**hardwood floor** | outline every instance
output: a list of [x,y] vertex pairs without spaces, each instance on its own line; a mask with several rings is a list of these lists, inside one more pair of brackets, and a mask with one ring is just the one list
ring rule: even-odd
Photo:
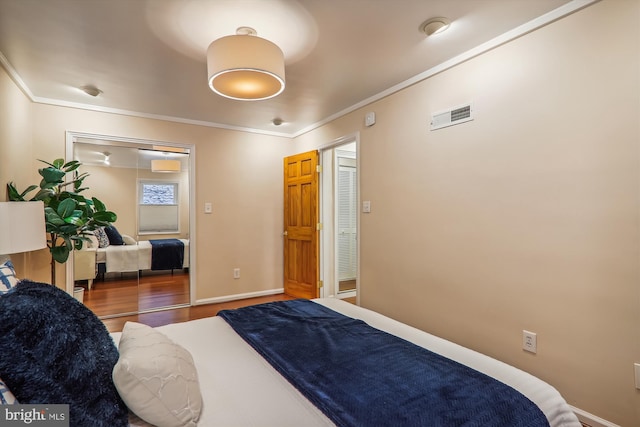
[[83,303],[98,316],[108,316],[116,314],[136,312],[189,303],[189,272],[178,271],[157,273],[145,271],[138,279],[137,273],[127,273],[103,280],[95,281],[91,290],[85,289]]
[[213,304],[193,306],[128,316],[106,319],[102,320],[109,332],[118,332],[122,330],[126,321],[132,321],[142,323],[154,327],[163,325],[214,316],[221,310],[237,308],[246,306],[274,301],[281,301],[295,299],[285,294],[276,294],[276,295],[252,298]]
[[[220,303],[168,309],[145,313],[106,318],[103,317],[123,313],[132,313],[189,303],[189,276],[188,272],[161,273],[145,272],[139,279],[135,273],[129,273],[94,282],[91,290],[85,289],[83,301],[85,305],[100,317],[107,328],[111,332],[120,332],[128,320],[146,324],[154,327],[171,323],[182,322],[216,315],[220,310],[237,308],[246,306],[274,301],[281,301],[295,299],[290,296],[282,294],[238,300]],[[356,298],[345,298],[345,301],[355,304]]]

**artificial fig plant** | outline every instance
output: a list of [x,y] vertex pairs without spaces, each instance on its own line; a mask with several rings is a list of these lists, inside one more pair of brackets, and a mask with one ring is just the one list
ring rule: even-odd
[[[57,159],[50,163],[40,160],[48,166],[37,170],[42,178],[39,185],[31,185],[20,193],[13,182],[7,183],[8,197],[10,201],[27,201],[27,194],[34,190],[38,190],[28,201],[43,201],[46,230],[48,234],[47,244],[51,255],[51,283],[55,285],[56,269],[56,262],[62,264],[66,262],[72,249],[82,249],[84,241],[89,241],[89,236],[95,230],[104,226],[108,226],[117,219],[117,215],[107,209],[101,201],[94,197],[88,198],[80,194],[89,188],[82,186],[84,179],[88,177],[88,173],[79,173],[78,169],[82,164],[75,160],[65,163],[63,159]],[[68,173],[72,179],[66,181]]]

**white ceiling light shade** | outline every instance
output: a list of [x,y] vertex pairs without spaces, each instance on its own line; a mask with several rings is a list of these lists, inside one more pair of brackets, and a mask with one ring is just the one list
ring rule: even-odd
[[444,31],[450,26],[451,22],[449,19],[442,17],[435,17],[437,18],[432,18],[422,23],[419,30],[428,36],[441,33]]
[[258,37],[254,29],[247,27],[241,27],[237,29],[237,34],[220,38],[211,43],[207,51],[208,82],[210,87],[215,93],[228,98],[238,100],[262,100],[271,98],[280,94],[285,89],[285,75],[284,56],[282,50],[275,44],[265,39]]
[[165,173],[176,173],[181,172],[181,164],[179,160],[160,159],[151,160],[151,168],[152,172]]

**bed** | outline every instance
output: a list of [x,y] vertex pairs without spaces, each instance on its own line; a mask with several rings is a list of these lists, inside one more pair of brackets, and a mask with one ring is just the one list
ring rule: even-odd
[[[558,391],[538,378],[491,358],[398,322],[374,312],[337,299],[295,300],[270,303],[219,312],[218,316],[154,328],[128,321],[121,332],[109,334],[103,324],[83,305],[62,290],[49,285],[24,280],[0,296],[0,392],[13,392],[20,403],[68,403],[73,426],[116,427],[157,425],[170,427],[261,426],[347,426],[404,425],[527,426],[580,427],[580,423]],[[397,382],[407,393],[394,391],[386,371],[395,374],[395,366],[404,366],[397,357],[386,358],[396,343],[418,352],[426,352],[462,369],[462,386],[449,382],[453,377],[447,370],[438,376],[447,379],[432,393],[414,399],[412,392],[422,392],[418,376]],[[342,378],[344,365],[336,360],[360,360],[367,352],[323,351],[314,347],[316,341],[336,343],[339,349],[349,348],[360,340],[350,338],[355,330],[387,340],[384,345],[373,344],[371,353],[382,354],[381,372],[366,371],[339,385],[324,389],[325,377]],[[284,342],[285,360],[311,360],[303,351],[324,355],[325,365],[283,367],[278,361],[282,354],[254,345],[256,335],[269,342],[269,346]],[[496,393],[481,384],[470,401],[452,399],[461,389],[476,389],[478,378],[501,391]],[[448,406],[435,415],[419,412],[414,420],[415,401],[428,408],[439,402]],[[306,338],[309,324],[313,330],[313,338],[302,346],[280,340],[289,337]],[[372,391],[380,384],[393,393],[381,400]],[[327,332],[329,324],[346,331],[347,342],[337,334]],[[422,371],[425,362],[411,356],[409,365]],[[360,376],[367,377],[370,386],[352,388]],[[455,423],[435,421],[444,415],[457,417]],[[298,379],[311,384],[312,391],[301,388]],[[372,422],[363,423],[361,417],[376,416]],[[424,384],[429,387],[433,377],[428,377]],[[374,395],[374,405],[365,395]],[[293,329],[283,325],[283,321],[294,325]],[[398,423],[398,416],[408,418]],[[273,318],[273,310],[281,317]]]
[[[241,338],[223,318],[218,316],[154,328],[185,349],[193,356],[204,404],[198,426],[330,426],[336,424],[306,398]],[[368,324],[380,330],[385,331],[493,377],[517,390],[537,405],[544,414],[551,426],[579,427],[580,423],[557,390],[539,379],[513,367],[468,349],[408,326],[376,313],[336,299],[320,299],[313,302],[350,317],[363,320]],[[112,333],[115,343],[120,341],[121,333]],[[131,425],[146,425],[135,422]],[[385,425],[383,419],[379,425]]]
[[153,258],[153,247],[151,241],[139,241],[135,244],[117,245],[111,245],[97,249],[96,258],[99,273],[126,272],[145,270],[165,270],[185,268],[189,268],[189,240],[185,239],[171,239],[181,242],[183,246],[183,260],[181,265],[171,264],[155,266]]

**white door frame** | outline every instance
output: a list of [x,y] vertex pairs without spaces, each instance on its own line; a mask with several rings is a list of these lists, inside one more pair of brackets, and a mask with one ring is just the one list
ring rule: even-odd
[[334,149],[345,144],[356,143],[356,151],[357,206],[361,206],[360,195],[360,146],[359,133],[354,133],[340,138],[319,148],[319,163],[322,168],[319,196],[320,216],[319,220],[323,225],[320,240],[320,278],[324,285],[320,290],[320,297],[326,297],[347,298],[355,295],[359,305],[360,269],[360,209],[358,209],[356,218],[357,228],[357,240],[356,244],[357,254],[356,291],[341,294],[337,293],[339,289],[336,258],[337,250],[337,244],[335,224],[335,190]]

